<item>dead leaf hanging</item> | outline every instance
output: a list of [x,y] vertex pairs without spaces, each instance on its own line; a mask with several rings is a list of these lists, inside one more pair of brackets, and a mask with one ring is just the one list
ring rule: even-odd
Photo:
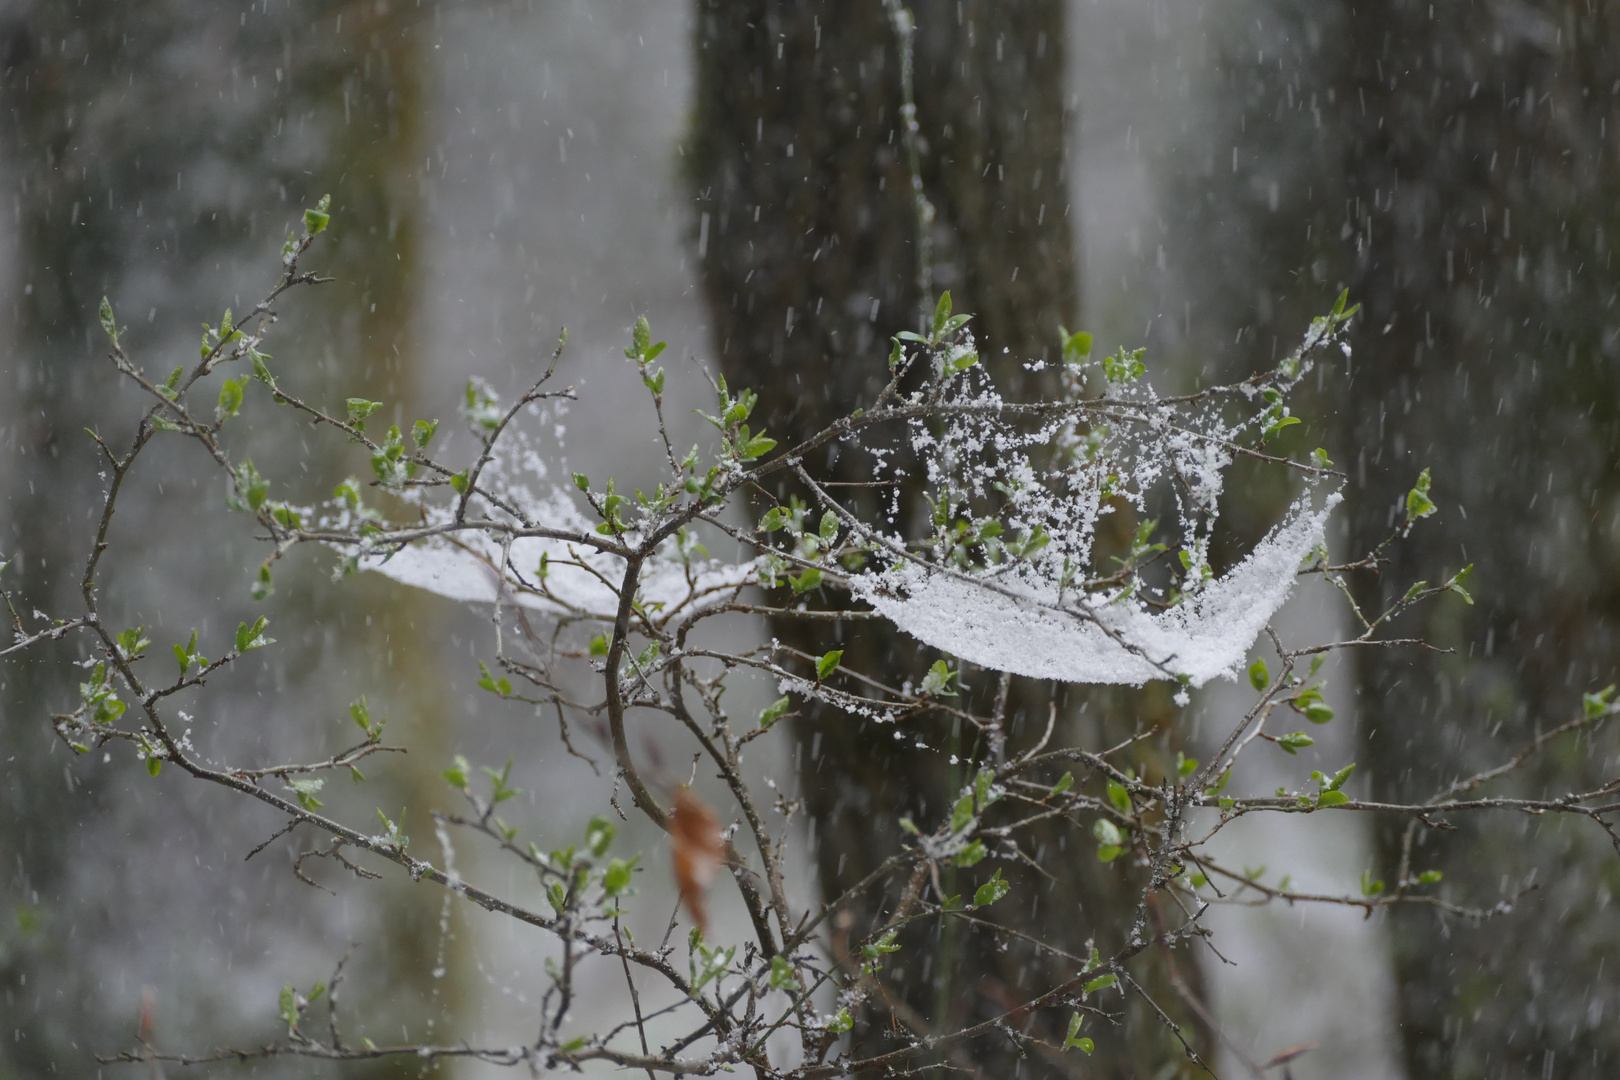
[[704,895],[723,858],[724,844],[716,815],[698,796],[683,785],[677,789],[674,799],[674,811],[670,819],[669,830],[673,846],[676,881],[681,898],[699,928],[707,935],[707,922]]

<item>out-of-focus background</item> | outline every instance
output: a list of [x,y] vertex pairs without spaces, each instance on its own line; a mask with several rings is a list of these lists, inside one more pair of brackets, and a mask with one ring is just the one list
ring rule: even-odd
[[[1334,550],[1358,552],[1382,537],[1419,469],[1432,467],[1439,513],[1359,599],[1473,564],[1477,606],[1445,605],[1408,628],[1457,651],[1440,659],[1368,654],[1328,669],[1339,717],[1310,751],[1234,779],[1262,790],[1356,760],[1358,791],[1403,800],[1506,757],[1614,677],[1620,585],[1619,308],[1620,14],[1588,2],[1073,0],[1059,10],[1065,186],[1044,194],[1039,227],[1075,246],[1078,321],[1106,348],[1143,344],[1160,385],[1189,386],[1270,366],[1345,286],[1364,306],[1351,361],[1322,370],[1298,445],[1323,445],[1352,476]],[[272,353],[310,396],[384,399],[394,419],[453,418],[458,392],[473,373],[508,391],[529,378],[566,324],[564,374],[582,401],[555,419],[558,464],[633,481],[657,443],[643,394],[621,351],[636,315],[646,312],[667,353],[677,445],[701,438],[702,371],[719,353],[701,275],[706,240],[689,162],[707,114],[697,109],[699,4],[658,2],[15,0],[0,5],[4,116],[0,131],[0,550],[27,612],[69,609],[89,540],[99,469],[85,426],[122,438],[138,404],[102,359],[94,306],[111,296],[138,360],[161,372],[193,355],[199,322],[251,306],[273,277],[280,240],[321,193],[333,194],[334,226],[312,264],[338,280],[287,301]],[[394,878],[317,892],[294,879],[292,839],[242,859],[281,824],[261,808],[166,773],[154,781],[122,754],[71,761],[47,722],[76,689],[67,646],[0,667],[0,1077],[91,1074],[94,1054],[131,1045],[143,986],[152,987],[158,1041],[173,1050],[273,1039],[278,988],[320,979],[355,941],[345,993],[356,1035],[520,1042],[546,950],[522,932]],[[1620,864],[1599,835],[1556,820],[1500,819],[1419,840],[1420,868],[1443,869],[1447,897],[1481,907],[1537,884],[1517,912],[1479,928],[1420,909],[1366,919],[1347,909],[1227,908],[1211,914],[1221,952],[1200,957],[1202,984],[1225,1029],[1222,1076],[1300,1042],[1321,1044],[1292,1067],[1294,1077],[1608,1077],[1620,1070],[1615,979],[1602,973],[1620,945]],[[346,703],[361,695],[422,748],[331,803],[359,811],[408,805],[415,843],[435,845],[425,812],[451,798],[438,774],[452,753],[495,762],[514,752],[529,833],[544,847],[569,841],[606,805],[608,786],[560,748],[553,724],[478,693],[476,660],[491,656],[487,613],[366,577],[334,586],[312,558],[284,573],[264,606],[247,598],[256,548],[188,445],[149,468],[119,521],[107,605],[164,646],[196,627],[217,637],[262,607],[281,642],[256,668],[196,704],[194,741],[218,753],[271,757],[343,739]],[[1233,832],[1226,857],[1322,891],[1356,891],[1364,869],[1390,878],[1397,839],[1362,819],[1284,820]],[[1518,791],[1564,790],[1614,768],[1604,749],[1573,743],[1517,780]],[[311,442],[302,460],[276,459],[272,481],[317,490],[366,467]],[[1260,536],[1288,493],[1239,480],[1223,511],[1240,536]],[[1284,620],[1289,632],[1325,638],[1346,626],[1342,603],[1306,592]],[[1210,691],[1180,721],[1208,740],[1243,704],[1236,688]],[[668,855],[652,832],[630,828],[625,843],[648,854],[645,893],[659,893]],[[268,449],[269,404],[252,400],[236,438]],[[471,847],[455,854],[465,873],[526,889]],[[985,169],[989,200],[1018,208],[1031,197]],[[919,4],[923,32],[963,5]],[[763,19],[803,18],[796,5],[759,4]],[[816,885],[807,857],[795,886],[808,901]],[[792,776],[785,747],[760,775]],[[314,1067],[265,1064],[256,1074],[305,1075]],[[921,98],[920,113],[968,106]]]

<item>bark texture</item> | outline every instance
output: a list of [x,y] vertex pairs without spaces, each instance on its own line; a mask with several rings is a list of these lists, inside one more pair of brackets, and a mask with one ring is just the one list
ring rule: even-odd
[[[1365,550],[1399,523],[1404,495],[1422,468],[1432,467],[1439,514],[1419,526],[1379,577],[1361,579],[1358,602],[1379,608],[1416,579],[1439,581],[1472,562],[1474,608],[1448,600],[1401,628],[1458,651],[1440,660],[1373,651],[1358,653],[1362,740],[1375,798],[1422,800],[1456,778],[1506,761],[1540,732],[1580,714],[1580,694],[1616,681],[1620,620],[1620,359],[1613,246],[1620,220],[1620,12],[1605,4],[1526,5],[1464,0],[1433,4],[1379,0],[1270,11],[1263,28],[1228,42],[1222,127],[1241,153],[1213,139],[1215,167],[1181,181],[1182,243],[1218,342],[1292,335],[1344,284],[1365,308],[1353,334],[1354,364],[1327,375],[1318,407],[1333,456],[1350,467],[1347,553]],[[1503,816],[1455,818],[1459,832],[1418,832],[1412,870],[1441,869],[1452,900],[1484,908],[1534,885],[1512,914],[1475,926],[1414,907],[1390,918],[1407,1075],[1414,1077],[1606,1077],[1620,1069],[1615,962],[1620,961],[1619,864],[1605,836],[1589,821]],[[1493,793],[1550,798],[1615,775],[1611,736],[1563,742]],[[1380,877],[1394,884],[1403,836],[1396,827],[1379,831]],[[1253,365],[1228,348],[1229,371]]]
[[[697,115],[686,159],[695,200],[693,228],[721,367],[730,382],[759,390],[757,420],[782,440],[800,439],[872,400],[886,379],[889,336],[913,328],[935,296],[919,297],[916,218],[904,142],[898,40],[883,4],[870,2],[705,2],[699,6]],[[1004,390],[1028,396],[1044,389],[1021,365],[1056,353],[1059,324],[1075,327],[1079,291],[1066,166],[1071,115],[1064,101],[1064,4],[987,2],[915,4],[915,95],[922,135],[921,177],[937,215],[929,232],[933,293],[949,288],[957,311],[973,312],[980,353]],[[820,884],[829,899],[861,880],[904,842],[899,819],[934,820],[948,811],[971,772],[948,760],[982,761],[987,749],[968,732],[935,721],[900,730],[814,709],[795,728],[800,787],[812,818]],[[896,1023],[939,1033],[995,1016],[1033,997],[1074,964],[1050,952],[1018,947],[1001,953],[960,923],[915,928],[885,971],[897,1007],[860,1018],[854,1037],[861,1055],[892,1049]],[[1017,883],[1006,914],[1020,930],[1081,957],[1093,936],[1105,952],[1120,941],[1130,920],[1131,872],[1037,835],[1025,854],[1058,868],[1059,884],[1012,862],[1002,866]],[[964,1047],[951,1061],[993,1076],[1169,1076],[1186,1065],[1172,1037],[1132,1001],[1124,1032],[1099,1035],[1097,1056],[1083,1065],[1057,1054],[1021,1053],[1000,1035]],[[771,628],[780,641],[811,654],[839,646],[852,669],[918,677],[934,657],[890,631],[867,625],[840,638],[789,620]],[[1162,695],[1074,693],[1059,701],[1066,737],[1100,739],[1168,718]],[[1038,739],[1053,703],[1045,689],[1018,680],[1009,699],[1013,750]],[[833,445],[811,467],[840,482],[871,481],[873,460]],[[852,941],[867,933],[897,898],[893,892],[860,897],[845,928]],[[1179,1017],[1183,1010],[1166,987],[1164,957],[1154,955],[1143,978]],[[1053,1011],[1031,1019],[1032,1033],[1060,1044],[1069,1013]],[[985,713],[995,692],[995,673],[968,672],[971,695]],[[947,875],[944,891],[968,893],[993,864]],[[844,488],[875,513],[890,493]],[[901,515],[917,513],[920,492],[913,481],[900,495]],[[894,448],[903,467],[910,450]]]

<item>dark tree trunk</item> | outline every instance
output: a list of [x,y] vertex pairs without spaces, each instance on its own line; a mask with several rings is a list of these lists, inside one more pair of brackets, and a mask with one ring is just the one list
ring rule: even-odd
[[[707,0],[699,7],[697,119],[687,160],[696,201],[695,232],[721,365],[730,382],[759,390],[758,420],[782,439],[802,438],[874,399],[885,379],[889,337],[916,324],[935,296],[918,296],[917,226],[904,143],[897,36],[881,2],[733,3]],[[1031,2],[916,4],[916,99],[923,140],[921,182],[937,213],[930,235],[933,291],[951,290],[956,311],[972,312],[981,355],[1004,390],[1028,396],[1044,389],[1021,365],[1029,359],[1054,356],[1060,323],[1074,327],[1078,293],[1066,166],[1069,115],[1064,103],[1064,4]],[[985,760],[988,748],[943,723],[896,729],[815,708],[795,726],[800,788],[809,808],[822,893],[837,897],[900,848],[900,819],[933,820],[948,812],[970,772],[949,759]],[[937,1033],[997,1015],[1038,994],[1073,966],[1047,953],[1015,948],[1003,953],[953,921],[915,929],[884,974],[912,1022]],[[1080,956],[1093,936],[1105,952],[1125,934],[1134,887],[1123,867],[1096,864],[1090,851],[1062,850],[1055,834],[1034,837],[1027,854],[1055,869],[1057,883],[1009,862],[1020,930]],[[1002,1036],[978,1041],[961,1057],[990,1075],[1150,1076],[1181,1057],[1172,1037],[1133,1004],[1126,1035],[1100,1034],[1097,1057],[1083,1066],[1056,1054],[1023,1059]],[[1070,694],[1061,703],[1071,737],[1100,739],[1169,717],[1162,694]],[[848,666],[899,679],[919,673],[933,657],[892,632],[865,626],[837,638]],[[1048,689],[1018,680],[1009,711],[1014,749],[1039,737],[1051,702]],[[834,446],[813,466],[834,480],[871,481],[872,461]],[[860,1019],[854,1036],[861,1055],[892,1048],[890,1015],[876,1010]],[[771,629],[780,641],[814,655],[834,646],[829,634],[787,619]],[[854,940],[869,932],[896,899],[892,893],[858,897],[847,929]],[[1033,1033],[1061,1044],[1067,1013],[1039,1015]],[[944,882],[946,893],[971,892],[985,865]],[[993,697],[997,676],[969,673],[974,695]],[[1155,955],[1147,984],[1164,991],[1163,958]],[[900,500],[913,513],[915,489]]]
[[[1620,18],[1610,4],[1512,17],[1495,5],[1458,5],[1440,25],[1410,5],[1383,3],[1356,12],[1351,90],[1368,97],[1368,117],[1354,125],[1348,164],[1371,239],[1350,280],[1366,307],[1349,435],[1372,459],[1351,532],[1359,547],[1375,541],[1419,468],[1433,466],[1441,515],[1401,548],[1383,579],[1362,589],[1363,602],[1390,603],[1405,580],[1441,580],[1466,563],[1476,564],[1481,602],[1469,617],[1448,603],[1429,614],[1427,636],[1461,652],[1430,678],[1413,681],[1406,658],[1378,657],[1362,663],[1367,747],[1378,795],[1392,800],[1424,797],[1455,777],[1505,761],[1541,731],[1581,714],[1581,694],[1615,681],[1620,637],[1620,354],[1615,335],[1611,239],[1620,232],[1620,129],[1612,85],[1620,75]],[[1487,907],[1537,884],[1513,915],[1489,926],[1446,926],[1416,908],[1392,922],[1409,1075],[1612,1076],[1620,1067],[1620,1029],[1606,1019],[1620,1004],[1611,970],[1620,957],[1620,917],[1609,904],[1616,854],[1591,821],[1500,817],[1457,821],[1461,834],[1420,833],[1414,869],[1441,868],[1456,900]],[[1614,774],[1612,736],[1590,755],[1587,740],[1568,740],[1498,791],[1537,798],[1589,787]],[[1387,878],[1398,869],[1401,832],[1392,824],[1378,834]]]
[[[1438,513],[1396,546],[1382,575],[1359,581],[1358,602],[1381,608],[1417,578],[1437,582],[1472,562],[1475,608],[1449,597],[1398,629],[1458,651],[1440,659],[1371,651],[1358,653],[1364,752],[1375,798],[1424,800],[1458,777],[1505,762],[1539,733],[1581,714],[1581,694],[1616,681],[1620,622],[1620,335],[1616,335],[1614,241],[1620,233],[1620,14],[1612,4],[1532,7],[1462,0],[1432,5],[1380,0],[1274,13],[1262,40],[1242,42],[1234,55],[1265,56],[1264,66],[1232,65],[1229,126],[1245,152],[1229,188],[1222,169],[1192,182],[1209,213],[1188,223],[1244,240],[1239,248],[1206,253],[1198,278],[1245,283],[1245,293],[1205,292],[1218,310],[1245,312],[1287,312],[1296,328],[1343,283],[1365,307],[1354,334],[1353,378],[1330,374],[1318,409],[1333,415],[1330,451],[1350,467],[1348,552],[1363,552],[1399,523],[1404,495],[1422,468],[1432,467]],[[1411,871],[1443,870],[1440,892],[1456,903],[1487,908],[1536,884],[1511,913],[1477,926],[1413,907],[1392,912],[1398,1006],[1409,1076],[1608,1077],[1620,1070],[1615,969],[1620,953],[1615,851],[1587,819],[1456,815],[1457,832],[1418,831]],[[1615,776],[1613,736],[1558,744],[1485,793],[1550,798]],[[1397,822],[1379,830],[1380,877],[1395,885],[1404,830]]]

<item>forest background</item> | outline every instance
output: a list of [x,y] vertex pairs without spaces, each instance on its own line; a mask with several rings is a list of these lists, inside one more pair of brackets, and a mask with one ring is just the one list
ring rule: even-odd
[[[943,214],[938,276],[1016,352],[1056,347],[1056,322],[1092,329],[1103,347],[1147,345],[1151,364],[1187,384],[1244,375],[1273,361],[1343,285],[1364,305],[1353,369],[1323,376],[1310,434],[1353,468],[1339,544],[1356,551],[1380,537],[1414,472],[1431,466],[1443,515],[1399,556],[1390,579],[1436,578],[1475,563],[1478,604],[1423,628],[1457,656],[1420,672],[1395,656],[1334,672],[1344,723],[1316,752],[1360,760],[1377,793],[1425,792],[1457,771],[1500,761],[1589,688],[1613,681],[1620,559],[1616,289],[1620,15],[1586,4],[1081,3],[917,6],[923,62],[973,54],[1003,109],[1025,88],[1038,124],[1012,116],[983,134],[997,160],[977,178],[928,174]],[[339,211],[331,287],[286,343],[340,394],[357,383],[428,415],[476,371],[513,380],[562,323],[570,328],[582,391],[629,400],[640,388],[616,357],[638,312],[692,356],[734,364],[713,295],[736,269],[719,222],[765,210],[755,242],[782,245],[772,273],[813,279],[758,190],[703,183],[756,109],[785,144],[804,137],[804,98],[716,104],[711,94],[769,67],[775,40],[844,28],[827,49],[893,49],[874,5],[761,5],[755,27],[702,24],[716,9],[673,4],[275,4],[87,3],[14,3],[0,13],[7,118],[0,166],[14,195],[3,236],[0,550],[16,555],[27,604],[46,607],[76,576],[56,560],[83,549],[95,458],[77,433],[118,401],[96,341],[95,304],[106,293],[152,345],[188,349],[200,314],[255,295],[267,250],[304,205],[329,190]],[[274,992],[365,938],[352,999],[407,1028],[475,1036],[521,1020],[524,942],[401,888],[313,895],[280,862],[240,860],[270,830],[209,792],[162,791],[115,764],[68,763],[44,719],[69,676],[35,664],[0,674],[4,822],[0,835],[0,978],[12,1031],[0,1043],[0,1069],[21,1076],[80,1071],[91,1052],[126,1042],[148,984],[163,1028],[203,1045],[274,1031]],[[1264,1053],[1310,1039],[1323,1045],[1295,1069],[1305,1076],[1473,1075],[1606,1076],[1620,1059],[1613,1023],[1616,863],[1596,837],[1527,818],[1461,831],[1431,853],[1457,895],[1481,904],[1539,882],[1519,912],[1479,929],[1417,912],[1362,922],[1354,913],[1222,912],[1237,968],[1206,964],[1205,987],[1235,1035]],[[267,662],[239,703],[245,726],[265,731],[330,680],[372,687],[380,709],[434,748],[392,782],[425,791],[451,753],[516,754],[528,790],[588,817],[549,734],[446,719],[476,716],[477,614],[366,581],[394,648],[361,650],[316,571],[282,585],[284,655]],[[205,611],[240,592],[253,547],[198,507],[190,527],[219,557],[156,544],[131,556],[158,566],[127,603]],[[1346,822],[1336,842],[1301,845],[1282,826],[1245,837],[1249,856],[1304,880],[1342,883],[1387,860],[1393,839]],[[569,457],[623,476],[634,442],[583,429],[566,434]],[[918,101],[934,147],[969,106],[947,80]],[[862,282],[843,291],[850,324],[867,323],[872,299],[909,323],[908,295]],[[1285,493],[1253,489],[1226,512],[1256,537],[1277,515]],[[1000,211],[1025,228],[1011,254],[972,232]],[[946,32],[964,6],[1004,32],[969,41]],[[793,341],[783,292],[757,322]],[[1563,759],[1546,768],[1604,774],[1610,761]]]

